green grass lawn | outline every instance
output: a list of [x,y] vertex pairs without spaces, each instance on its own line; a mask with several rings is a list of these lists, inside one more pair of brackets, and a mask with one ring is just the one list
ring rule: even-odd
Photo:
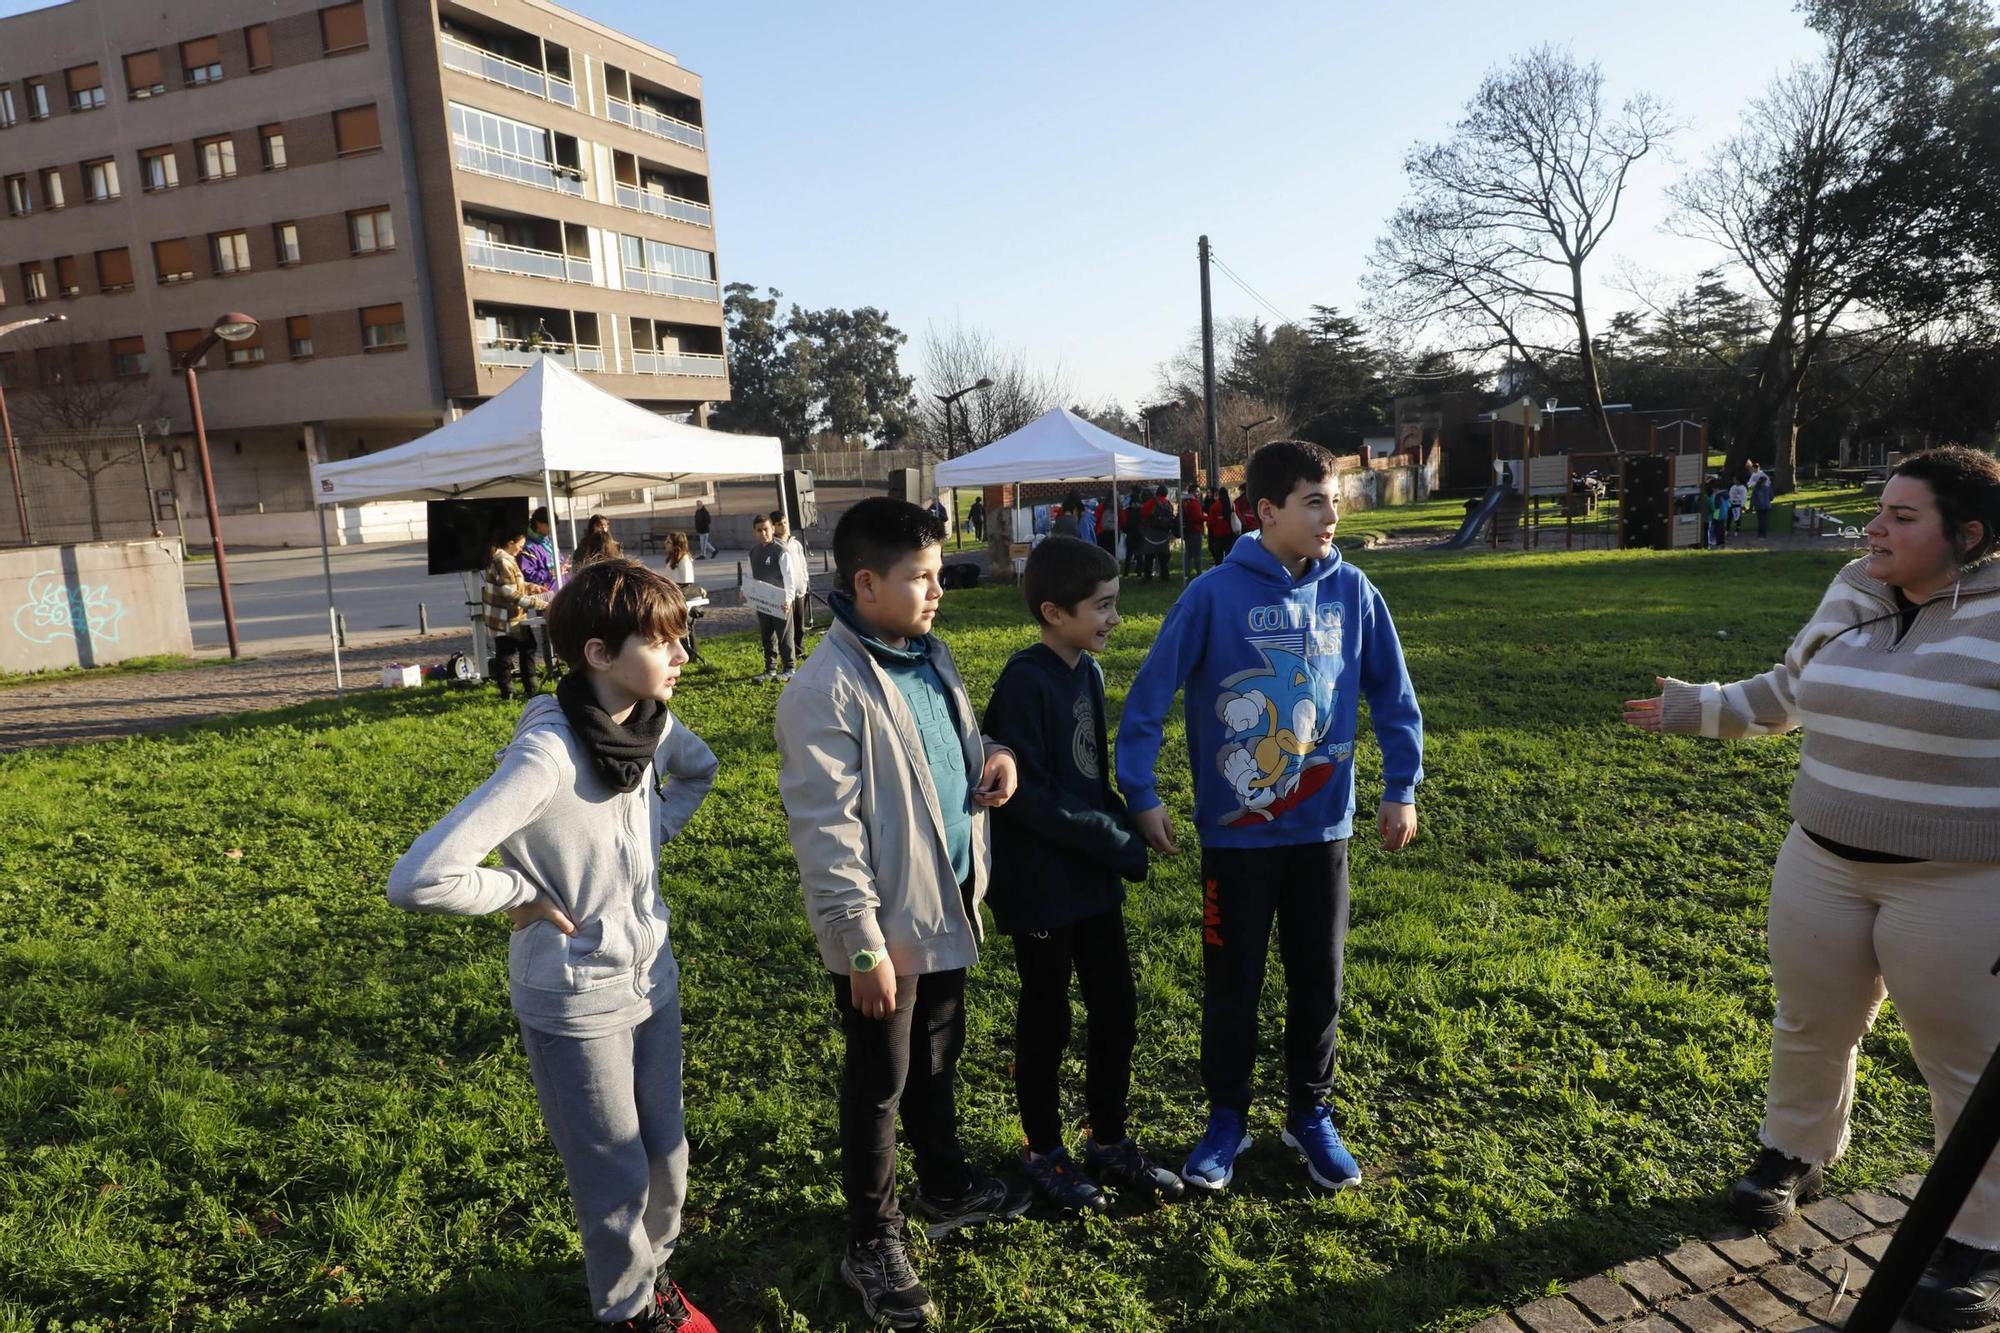
[[[1709,743],[1622,730],[1616,706],[1662,673],[1726,680],[1769,667],[1815,603],[1839,556],[1730,550],[1723,553],[1361,555],[1396,611],[1430,728],[1420,841],[1394,858],[1359,836],[1335,1109],[1368,1177],[1364,1188],[1323,1197],[1278,1142],[1278,1043],[1263,1046],[1253,1146],[1226,1196],[1078,1222],[1040,1215],[915,1249],[953,1329],[1449,1329],[1718,1224],[1717,1191],[1754,1150],[1772,1005],[1762,928],[1768,870],[1784,831],[1794,742]],[[239,718],[178,734],[0,756],[0,1329],[587,1329],[574,1219],[505,1003],[505,921],[413,917],[385,903],[386,871],[409,841],[489,773],[516,715],[488,693],[423,689]],[[663,862],[683,973],[692,1172],[681,1281],[726,1329],[824,1330],[861,1327],[834,1267],[840,1210],[833,1128],[837,1039],[827,982],[812,950],[775,785],[771,688],[752,685],[754,641],[705,640],[714,668],[689,674],[676,708],[724,759],[717,790]],[[1157,863],[1127,904],[1143,1011],[1133,1124],[1175,1165],[1198,1133],[1198,897],[1191,855]],[[1929,1135],[1926,1095],[1892,1016],[1864,1044],[1853,1148],[1831,1183],[1853,1189],[1922,1166]],[[1012,965],[997,936],[974,973],[961,1105],[969,1148],[997,1168],[1019,1148],[1007,1069]],[[941,623],[980,702],[1006,656],[1031,639],[1010,590],[951,594]],[[1133,589],[1106,664],[1116,708],[1167,603],[1166,589]],[[1187,844],[1188,777],[1177,770],[1162,782]],[[1358,759],[1370,809],[1380,760],[1367,744]],[[1265,1002],[1274,1035],[1282,1012],[1276,965]]]
[[204,659],[178,654],[159,654],[132,658],[106,666],[60,668],[28,672],[15,672],[0,670],[0,690],[23,686],[86,678],[96,679],[112,676],[166,672],[219,664],[227,659]]

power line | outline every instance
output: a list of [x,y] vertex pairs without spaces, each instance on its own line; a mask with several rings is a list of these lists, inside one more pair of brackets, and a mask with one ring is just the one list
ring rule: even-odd
[[1287,314],[1253,288],[1247,282],[1216,255],[1211,243],[1210,250],[1210,260],[1217,268],[1246,294],[1284,323],[1297,327],[1303,327],[1303,322]]

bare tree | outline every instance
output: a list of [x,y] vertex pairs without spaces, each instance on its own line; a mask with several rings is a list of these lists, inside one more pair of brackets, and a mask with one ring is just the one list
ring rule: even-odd
[[1567,384],[1610,441],[1584,292],[1586,269],[1614,223],[1632,166],[1663,145],[1678,130],[1664,104],[1646,94],[1634,95],[1613,115],[1604,103],[1604,76],[1596,64],[1581,65],[1567,52],[1545,44],[1486,75],[1449,140],[1413,147],[1403,162],[1413,195],[1391,216],[1386,235],[1378,239],[1365,283],[1370,313],[1393,326],[1442,334],[1459,354],[1511,357],[1550,387]]
[[[1059,363],[1048,370],[1032,365],[1024,348],[1000,345],[989,332],[961,323],[928,328],[921,343],[917,390],[923,448],[939,457],[954,457],[998,439],[1073,398],[1070,381]],[[973,385],[983,378],[991,381],[991,387],[963,395],[954,403],[949,431],[939,397]]]
[[145,438],[139,423],[147,412],[157,412],[158,397],[145,391],[144,381],[103,377],[83,347],[46,338],[23,340],[32,351],[38,384],[12,398],[27,445],[22,451],[22,461],[50,472],[62,471],[76,478],[85,488],[92,540],[104,539],[101,490],[106,474],[140,463]]
[[1931,3],[1893,8],[1826,0],[1804,7],[1823,41],[1819,58],[1781,73],[1767,93],[1751,102],[1736,134],[1719,146],[1704,166],[1672,188],[1674,230],[1718,246],[1749,278],[1766,309],[1768,331],[1730,452],[1732,468],[1750,451],[1771,459],[1777,485],[1788,490],[1795,469],[1802,397],[1810,370],[1839,361],[1865,367],[1855,382],[1864,387],[1889,350],[1953,313],[1980,285],[1963,262],[1970,227],[1985,213],[1977,159],[1953,103],[1978,96],[1964,53],[1990,39],[1990,22],[1960,3]]
[[[1217,397],[1217,437],[1222,466],[1242,465],[1256,447],[1271,440],[1291,438],[1297,427],[1283,405],[1234,390],[1219,390]],[[1194,453],[1199,455],[1204,446],[1203,406],[1198,399],[1192,403],[1178,403],[1151,416],[1151,447],[1158,451],[1174,454]]]

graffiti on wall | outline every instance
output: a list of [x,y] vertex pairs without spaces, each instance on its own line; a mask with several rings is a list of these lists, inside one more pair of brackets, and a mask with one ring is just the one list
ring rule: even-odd
[[29,580],[27,598],[15,611],[12,622],[16,633],[31,643],[45,644],[68,638],[113,645],[119,640],[118,624],[126,612],[122,601],[110,593],[109,584],[71,586],[57,570],[40,571]]

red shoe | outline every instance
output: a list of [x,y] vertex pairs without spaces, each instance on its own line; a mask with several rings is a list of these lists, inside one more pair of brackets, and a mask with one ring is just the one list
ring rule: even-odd
[[716,1327],[707,1316],[691,1305],[677,1284],[663,1274],[655,1283],[655,1306],[662,1317],[663,1326],[675,1333],[717,1333]]

